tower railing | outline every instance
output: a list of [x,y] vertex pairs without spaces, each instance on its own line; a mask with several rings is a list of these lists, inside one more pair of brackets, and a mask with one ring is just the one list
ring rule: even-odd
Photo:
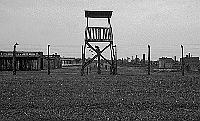
[[94,42],[101,41],[99,42],[108,41],[113,41],[113,39],[112,28],[110,27],[86,27],[85,32],[85,37],[86,41],[96,41]]

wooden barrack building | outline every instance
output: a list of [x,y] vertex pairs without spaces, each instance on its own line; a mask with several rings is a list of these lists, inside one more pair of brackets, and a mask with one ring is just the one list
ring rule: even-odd
[[[42,56],[43,58],[43,52],[29,52],[21,51],[17,51],[16,54],[16,69],[19,70],[25,71],[32,70],[41,70],[43,69],[43,65],[42,62],[43,64],[42,60],[43,62]],[[0,70],[3,70],[8,71],[13,69],[13,51],[0,51]]]
[[[16,51],[16,70],[25,71],[36,71],[43,70],[47,69],[48,58],[47,55],[43,55],[43,52],[32,52],[20,51]],[[13,51],[0,51],[0,71],[9,71],[13,70]],[[53,69],[62,68],[61,59],[60,60],[60,55],[54,54],[56,55],[50,55],[50,69]]]

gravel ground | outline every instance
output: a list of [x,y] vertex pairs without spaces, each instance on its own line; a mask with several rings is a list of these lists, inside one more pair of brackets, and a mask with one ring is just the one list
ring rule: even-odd
[[79,68],[67,68],[65,69],[53,70],[51,75],[47,75],[46,71],[37,71],[17,72],[17,76],[13,76],[11,72],[0,72],[0,120],[5,121],[52,121],[63,121],[67,120],[78,121],[76,120],[86,121],[90,120],[97,121],[111,120],[112,121],[130,120],[137,121],[144,120],[159,121],[168,120],[185,121],[200,120],[200,75],[196,74],[187,74],[183,78],[180,73],[158,73],[158,72],[147,75],[145,71],[146,70],[130,68],[119,68],[119,75],[108,75],[109,72],[103,72],[102,76],[93,73],[85,76],[80,76]]

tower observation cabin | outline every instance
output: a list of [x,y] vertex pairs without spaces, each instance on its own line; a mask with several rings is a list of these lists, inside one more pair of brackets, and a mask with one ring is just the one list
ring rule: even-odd
[[[85,42],[83,46],[82,47],[82,67],[81,72],[82,76],[84,73],[84,69],[89,65],[97,58],[97,73],[100,74],[101,74],[101,58],[105,60],[110,66],[110,74],[116,74],[117,72],[117,65],[116,46],[113,45],[113,37],[112,28],[110,20],[112,15],[112,11],[85,11],[85,16],[87,20],[87,24],[85,30]],[[89,19],[101,19],[99,18],[103,18],[107,19],[109,27],[90,27],[89,24]],[[95,54],[90,60],[86,60],[85,58],[86,54],[86,48],[88,48],[92,50]],[[110,51],[110,59],[106,59],[102,54],[106,49],[109,49]],[[101,49],[99,49],[101,48],[97,45],[101,43],[107,43],[105,47]],[[90,43],[95,43],[95,47],[93,44]]]

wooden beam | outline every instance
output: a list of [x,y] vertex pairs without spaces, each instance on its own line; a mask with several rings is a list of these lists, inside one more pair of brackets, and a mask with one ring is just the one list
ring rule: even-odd
[[92,32],[91,28],[86,28],[88,29],[89,39],[93,38],[92,37],[91,32],[92,34]]
[[90,42],[86,42],[86,43],[91,49],[97,53],[96,49],[92,46],[88,43]]
[[87,28],[89,25],[89,21],[87,16]]
[[109,73],[113,74],[113,66],[114,68],[113,61],[113,45],[112,47],[113,43],[112,42],[110,46],[111,54],[111,72]]
[[86,9],[85,13],[85,17],[90,18],[111,18],[112,14],[113,11],[87,11]]
[[85,40],[88,40],[88,33],[87,35],[88,31],[87,29],[85,32]]
[[96,47],[98,60],[98,69],[97,73],[100,74],[101,74],[101,66],[100,57],[101,57],[100,54],[101,56],[100,49],[97,45]]
[[105,28],[102,29],[103,31],[102,39],[104,40],[105,38]]
[[98,41],[95,39],[90,39],[86,41],[91,42],[104,42],[102,43],[108,42],[112,42],[114,40],[108,39],[99,39]]
[[110,29],[106,29],[105,34],[105,39],[108,39],[107,34],[108,36],[108,30]]
[[99,52],[101,53],[105,50],[110,46],[111,46],[111,43],[110,43]]
[[98,40],[101,39],[101,30],[102,29],[98,28],[98,39],[97,37]]
[[95,40],[98,40],[98,29],[99,28],[95,29]]
[[109,62],[104,56],[100,54],[101,57],[111,65],[113,64]]
[[83,69],[89,65],[97,56],[96,54],[92,59],[89,60],[83,65]]
[[91,35],[92,33],[93,37],[92,39],[95,39],[95,29],[94,28],[90,29],[92,30]]

